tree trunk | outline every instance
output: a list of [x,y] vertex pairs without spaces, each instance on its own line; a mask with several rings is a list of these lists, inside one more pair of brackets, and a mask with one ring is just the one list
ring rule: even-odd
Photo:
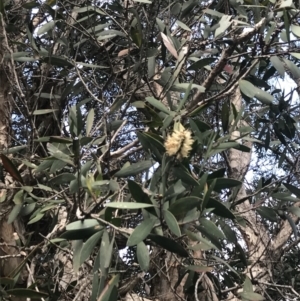
[[[23,237],[24,228],[22,222],[17,219],[12,223],[8,223],[8,216],[12,208],[14,203],[12,202],[13,192],[11,188],[15,187],[15,183],[8,173],[4,179],[4,183],[1,183],[1,197],[5,199],[4,201],[0,202],[0,276],[5,277],[12,277],[14,271],[21,263],[23,259],[16,242],[16,237]],[[11,84],[13,82],[13,67],[11,63],[3,59],[5,51],[7,53],[7,38],[5,30],[3,27],[5,25],[2,17],[0,14],[0,32],[1,36],[0,49],[0,127],[0,149],[4,150],[9,147],[11,130],[10,123],[12,108],[12,95]],[[23,283],[26,279],[26,273],[23,269],[18,279],[18,283]],[[11,298],[12,301],[20,301],[25,300],[24,298]]]

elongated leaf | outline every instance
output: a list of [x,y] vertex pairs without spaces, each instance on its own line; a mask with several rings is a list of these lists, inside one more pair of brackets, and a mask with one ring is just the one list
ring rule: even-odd
[[252,301],[263,301],[265,298],[261,295],[257,293],[251,292],[242,292],[240,295],[243,300]]
[[212,255],[212,259],[213,258],[218,261],[222,263],[228,267],[232,272],[239,276],[240,276],[235,269],[234,269],[224,260],[216,256]]
[[149,251],[146,245],[142,242],[140,242],[137,246],[137,252],[136,252],[139,265],[140,265],[141,270],[146,271],[148,271],[150,264],[150,258]]
[[279,57],[276,56],[272,56],[270,59],[271,62],[279,74],[283,77],[284,77],[285,73],[284,65],[283,64]]
[[184,216],[187,212],[200,205],[200,201],[199,197],[186,197],[175,201],[169,208],[169,211],[175,216]]
[[235,215],[221,202],[213,198],[209,198],[208,204],[207,204],[206,208],[214,208],[214,210],[212,212],[217,215],[222,217],[231,219],[235,219]]
[[120,177],[134,176],[149,169],[154,164],[153,161],[149,160],[145,161],[143,161],[136,163],[134,163],[127,167],[123,168],[113,176]]
[[159,110],[169,115],[170,114],[170,110],[159,100],[158,100],[153,97],[146,97],[146,101],[147,101],[153,106]]
[[51,30],[55,27],[56,22],[52,20],[48,22],[47,22],[40,27],[37,32],[37,35],[41,35]]
[[90,133],[93,125],[94,118],[95,112],[94,114],[94,109],[92,108],[89,112],[87,117],[86,126],[86,134],[88,137]]
[[272,208],[267,207],[263,206],[260,207],[256,209],[259,214],[264,218],[265,218],[270,221],[275,222],[277,222],[277,215],[274,209]]
[[228,129],[229,124],[229,120],[230,112],[228,104],[225,102],[222,107],[222,111],[221,115],[222,119],[222,127],[225,134]]
[[149,197],[142,189],[140,185],[139,185],[135,182],[131,180],[128,180],[128,187],[132,196],[133,197],[135,201],[140,202],[151,204],[153,204],[152,203]]
[[256,88],[256,91],[255,96],[261,103],[269,105],[270,104],[274,101],[274,97],[270,94],[265,91],[258,88]]
[[67,225],[66,228],[66,230],[76,230],[85,229],[93,227],[97,227],[100,226],[99,222],[95,219],[83,219],[85,220],[76,221]]
[[220,239],[225,239],[225,237],[222,231],[211,221],[204,218],[201,218],[199,221],[200,223],[205,229],[216,237]]
[[1,156],[2,162],[5,169],[13,178],[23,184],[23,180],[18,170],[15,166],[10,159],[3,154],[0,155]]
[[33,113],[33,115],[42,115],[52,113],[58,110],[54,109],[42,109],[40,110],[35,110]]
[[162,236],[153,234],[151,234],[147,237],[150,239],[154,242],[170,252],[175,253],[183,257],[188,257],[189,255],[187,251],[179,244],[173,240],[167,237]]
[[296,195],[296,197],[300,198],[300,189],[288,183],[283,183],[283,184],[291,193]]
[[164,210],[163,213],[165,220],[168,226],[172,233],[179,237],[181,236],[181,233],[180,228],[176,219],[173,214],[169,211],[168,210]]
[[190,185],[197,186],[199,185],[197,181],[184,166],[180,166],[179,168],[175,167],[173,170],[173,174],[179,179],[183,182]]
[[143,203],[125,202],[110,202],[112,203],[108,203],[104,206],[112,208],[121,209],[133,210],[147,208],[154,207],[154,205],[147,204]]
[[30,221],[26,224],[30,225],[28,224],[32,224],[40,220],[44,217],[45,214],[43,213],[38,213],[34,218],[30,219]]
[[241,186],[242,184],[242,182],[234,179],[226,178],[219,178],[215,179],[212,179],[207,181],[207,182],[210,186],[214,180],[216,180],[215,185],[213,189],[214,191],[219,192],[221,192],[223,188],[224,189]]
[[241,90],[243,94],[244,94],[251,99],[255,97],[256,92],[256,88],[253,84],[248,81],[244,80],[240,80],[239,83],[240,90]]
[[178,25],[179,26],[183,29],[188,31],[192,31],[191,30],[187,25],[182,22],[178,20],[176,22]]
[[74,163],[71,157],[60,150],[52,144],[50,143],[48,143],[47,146],[48,149],[50,154],[54,157],[71,165],[74,166]]
[[288,208],[288,211],[299,217],[300,217],[300,208],[298,207],[297,207],[292,206]]
[[84,244],[81,249],[80,255],[79,266],[90,256],[93,251],[94,248],[98,243],[103,233],[101,230],[90,237]]
[[163,33],[161,31],[160,35],[161,33],[162,40],[165,46],[176,59],[178,59],[178,54],[176,48],[174,46],[172,39],[168,37]]
[[48,183],[50,185],[59,185],[68,183],[68,185],[71,181],[76,179],[76,178],[73,174],[67,173],[63,173],[49,180]]
[[48,294],[43,292],[39,292],[35,290],[31,289],[16,288],[12,289],[6,290],[6,293],[10,295],[17,296],[15,297],[30,298],[34,299],[47,298],[48,296]]
[[220,26],[216,29],[215,34],[215,36],[216,38],[221,35],[225,33],[225,31],[229,28],[232,23],[231,18],[232,20],[232,16],[230,15],[223,15],[220,20],[219,23]]
[[15,221],[22,209],[23,204],[16,204],[11,211],[8,217],[8,219],[7,223],[10,224],[14,221]]
[[[116,288],[119,281],[119,278],[120,274],[118,274],[114,276],[113,277],[106,285],[97,300],[98,301],[112,301],[117,299],[115,296],[114,292],[116,291]],[[112,296],[114,296],[114,298],[109,298]]]
[[156,221],[153,219],[147,218],[149,219],[144,220],[141,224],[137,226],[130,236],[127,242],[127,246],[133,246],[138,244],[148,237],[147,236],[151,233],[151,232],[153,228]]

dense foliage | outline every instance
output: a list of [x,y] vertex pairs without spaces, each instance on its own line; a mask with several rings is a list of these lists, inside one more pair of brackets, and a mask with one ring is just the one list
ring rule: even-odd
[[299,254],[300,183],[299,172],[299,99],[300,91],[299,46],[300,30],[299,3],[291,0],[189,1],[138,0],[112,1],[63,0],[29,1],[0,2],[0,81],[0,111],[3,117],[0,123],[1,170],[0,221],[0,300],[50,300],[138,300],[144,298],[163,301],[170,300],[296,300],[300,298]]

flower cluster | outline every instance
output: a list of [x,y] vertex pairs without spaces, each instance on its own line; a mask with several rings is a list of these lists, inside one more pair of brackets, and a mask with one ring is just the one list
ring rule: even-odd
[[165,142],[165,147],[167,155],[172,156],[176,156],[176,158],[180,160],[180,159],[188,157],[189,153],[192,148],[193,140],[191,137],[191,132],[188,130],[182,129],[180,130],[175,130],[172,134],[168,136]]

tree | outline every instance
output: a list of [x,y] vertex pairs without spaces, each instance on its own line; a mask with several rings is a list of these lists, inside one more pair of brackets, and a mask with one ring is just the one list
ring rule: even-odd
[[[48,0],[44,2],[29,1],[1,2],[0,71],[0,138],[2,162],[0,208],[0,300],[121,300],[138,300],[142,298],[154,300],[295,300],[300,297],[298,224],[300,215],[298,158],[299,140],[299,36],[299,4],[291,1],[173,1],[56,1]],[[285,85],[287,79],[295,85]]]

